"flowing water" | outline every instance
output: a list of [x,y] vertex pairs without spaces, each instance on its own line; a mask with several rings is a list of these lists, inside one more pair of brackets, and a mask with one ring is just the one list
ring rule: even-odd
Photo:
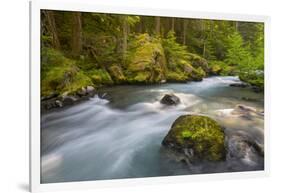
[[[169,130],[174,120],[181,115],[193,113],[207,115],[217,120],[225,129],[226,136],[230,138],[238,134],[252,139],[258,144],[263,146],[263,133],[264,125],[263,116],[254,116],[250,118],[241,117],[231,113],[237,104],[249,105],[262,113],[264,106],[263,94],[254,92],[248,88],[229,87],[229,84],[239,82],[238,77],[209,77],[200,82],[194,82],[183,84],[167,84],[144,86],[117,86],[101,90],[107,99],[102,99],[96,96],[88,101],[63,109],[43,114],[41,118],[41,182],[45,183],[109,179],[180,175],[216,172],[226,172],[260,170],[264,168],[263,156],[258,155],[255,151],[248,149],[240,158],[228,156],[226,161],[212,163],[204,162],[189,166],[168,157],[160,144]],[[166,93],[173,93],[180,98],[181,104],[174,106],[166,106],[158,102]],[[229,140],[229,149],[236,144]],[[233,151],[238,150],[234,147]]]

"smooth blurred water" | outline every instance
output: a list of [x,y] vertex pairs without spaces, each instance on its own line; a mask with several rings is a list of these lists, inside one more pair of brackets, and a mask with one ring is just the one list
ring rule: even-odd
[[[176,118],[181,115],[191,113],[198,113],[207,115],[212,117],[225,127],[225,133],[229,137],[238,133],[246,135],[255,140],[258,144],[263,145],[263,117],[255,117],[250,120],[231,115],[231,110],[238,104],[248,105],[263,112],[263,94],[254,92],[248,88],[229,87],[230,83],[239,82],[238,77],[213,77],[205,79],[201,82],[195,82],[183,84],[169,84],[142,86],[117,86],[100,90],[101,93],[106,93],[108,100],[95,97],[87,101],[68,108],[43,114],[41,118],[41,182],[45,183],[107,179],[162,176],[217,172],[227,172],[257,170],[263,170],[263,157],[250,152],[242,159],[228,159],[223,162],[210,163],[204,162],[189,166],[169,158],[161,147],[161,143]],[[173,93],[180,98],[181,104],[174,106],[166,106],[159,103],[160,99],[167,93]]]

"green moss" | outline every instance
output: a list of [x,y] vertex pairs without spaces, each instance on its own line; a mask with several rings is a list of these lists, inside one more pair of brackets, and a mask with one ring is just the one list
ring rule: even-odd
[[113,79],[112,81],[111,77],[107,71],[102,69],[93,69],[87,73],[92,80],[92,82],[96,85],[109,85],[113,84]]
[[150,72],[144,71],[145,72],[140,72],[136,73],[133,77],[129,77],[128,82],[130,83],[134,83],[138,84],[139,83],[149,83],[149,80],[151,76]]
[[252,71],[248,72],[240,72],[239,75],[240,80],[250,84],[257,87],[262,91],[264,90],[264,72],[262,71]]
[[74,74],[72,79],[70,83],[68,84],[63,88],[62,89],[63,92],[67,91],[71,93],[81,89],[81,88],[89,85],[93,85],[93,84],[90,78],[83,73],[82,71],[79,71],[75,74]]
[[186,46],[180,45],[182,44],[177,43],[176,38],[173,32],[169,32],[167,38],[162,40],[167,62],[168,71],[166,75],[168,81],[186,82],[188,80],[202,80],[202,78],[206,76],[205,69],[206,68],[207,70],[208,65],[207,61],[201,57],[195,54],[192,54],[188,52]]
[[238,73],[237,68],[236,68],[233,66],[231,66],[222,61],[221,61],[213,60],[215,61],[210,61],[209,63],[210,73],[215,75],[230,76],[237,75]]
[[176,71],[178,72],[172,71],[168,71],[166,74],[166,79],[171,82],[184,82],[188,81],[189,78],[187,74],[181,71]]
[[198,78],[199,77],[201,78],[206,77],[206,72],[201,68],[203,67],[200,67],[196,69],[198,74]]
[[126,77],[124,75],[121,67],[117,65],[114,65],[110,66],[108,70],[109,70],[109,73],[113,81],[118,84],[126,82]]
[[223,65],[220,65],[220,63],[216,61],[211,61],[213,62],[209,62],[210,74],[215,75],[220,75],[220,73],[221,73],[223,69],[222,68]]
[[163,49],[160,40],[151,37],[147,34],[141,34],[143,35],[138,35],[134,38],[130,42],[126,60],[126,70],[125,74],[128,79],[129,83],[135,83],[133,82],[144,83],[151,83],[160,82],[165,76],[165,57]]
[[65,92],[65,91],[70,92],[74,92],[84,86],[92,85],[91,79],[82,71],[77,67],[75,61],[74,61],[63,56],[63,54],[55,50],[51,49],[43,49],[42,54],[41,63],[42,67],[41,72],[41,95],[44,96],[48,95],[54,92],[61,94]]
[[187,60],[191,63],[194,68],[198,68],[201,67],[205,72],[209,72],[209,70],[208,61],[202,57],[196,54],[190,53],[188,53],[187,56]]
[[222,69],[219,65],[215,65],[211,67],[212,74],[213,73],[217,75],[221,73],[220,72],[222,71]]
[[171,129],[168,134],[165,138],[163,142],[165,144],[169,143],[173,143],[173,147],[182,148],[182,149],[186,148],[190,148],[194,150],[194,155],[199,158],[208,160],[212,161],[216,161],[224,159],[225,155],[224,138],[224,133],[222,129],[217,122],[208,117],[204,116],[194,115],[187,115],[183,116],[180,116],[173,124]]
[[88,76],[87,76],[75,66],[63,66],[59,67],[55,67],[49,70],[46,74],[44,79],[42,79],[42,84],[41,82],[42,90],[41,89],[42,93],[43,96],[51,94],[52,92],[56,92],[60,94],[61,94],[66,91],[71,92],[69,93],[74,92],[81,88],[81,87],[89,85],[92,85],[92,82]]
[[181,132],[182,136],[183,139],[187,139],[191,137],[192,136],[192,132],[188,131],[189,130],[185,130]]
[[200,67],[196,68],[198,69],[194,69],[190,75],[191,76],[191,80],[200,81],[205,77],[206,77],[206,72]]

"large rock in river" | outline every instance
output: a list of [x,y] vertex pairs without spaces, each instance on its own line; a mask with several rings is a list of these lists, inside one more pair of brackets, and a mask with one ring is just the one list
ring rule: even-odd
[[165,94],[165,95],[161,100],[160,102],[163,104],[170,105],[176,105],[180,103],[180,101],[179,97],[175,96],[177,95],[171,94]]
[[191,162],[198,160],[219,161],[225,159],[226,152],[224,143],[225,137],[223,129],[217,122],[210,118],[205,116],[197,115],[183,115],[176,119],[167,135],[162,142],[162,145],[168,149],[175,155],[177,159],[182,161]]

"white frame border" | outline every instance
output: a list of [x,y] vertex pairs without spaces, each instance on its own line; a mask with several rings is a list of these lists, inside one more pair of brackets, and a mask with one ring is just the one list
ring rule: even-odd
[[[199,12],[184,10],[176,10],[156,9],[132,7],[102,5],[86,0],[81,1],[77,0],[66,1],[58,0],[54,1],[50,0],[34,1],[30,2],[30,137],[30,142],[29,146],[30,154],[30,191],[34,192],[66,190],[71,190],[110,187],[118,187],[153,184],[179,183],[197,181],[235,179],[262,177],[269,176],[269,160],[270,150],[269,146],[270,98],[270,82],[269,78],[270,68],[270,18],[267,16],[232,14],[221,13]],[[172,17],[193,18],[227,20],[234,20],[254,22],[264,22],[265,26],[265,101],[265,126],[264,130],[265,152],[265,164],[264,171],[239,172],[229,173],[201,174],[192,175],[161,177],[136,178],[128,179],[107,180],[93,181],[70,182],[62,183],[40,184],[40,109],[40,24],[40,9],[73,11],[92,12],[140,15],[165,16]]]

